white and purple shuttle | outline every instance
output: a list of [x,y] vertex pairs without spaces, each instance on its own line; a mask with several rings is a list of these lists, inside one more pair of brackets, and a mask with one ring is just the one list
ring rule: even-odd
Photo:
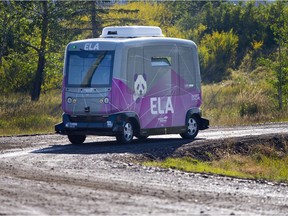
[[200,106],[202,102],[201,96],[200,75],[197,47],[193,41],[181,39],[164,37],[159,27],[143,26],[107,27],[103,29],[102,34],[99,38],[82,40],[69,43],[66,48],[65,57],[62,97],[63,121],[55,126],[56,133],[67,135],[71,143],[80,144],[84,142],[87,135],[102,135],[115,136],[118,142],[125,143],[131,143],[134,136],[140,139],[144,139],[151,135],[164,134],[179,134],[186,139],[194,139],[197,135],[199,130],[203,130],[209,128],[209,121],[201,117]]

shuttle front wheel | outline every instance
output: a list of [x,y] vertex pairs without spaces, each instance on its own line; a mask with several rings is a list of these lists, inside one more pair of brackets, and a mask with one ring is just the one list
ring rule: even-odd
[[134,134],[133,125],[131,122],[127,121],[128,122],[124,122],[126,123],[124,124],[122,133],[120,133],[120,134],[116,136],[116,140],[120,143],[127,144],[132,142]]
[[84,135],[68,135],[68,137],[69,141],[73,144],[83,144],[86,138],[86,136]]
[[193,139],[198,135],[199,129],[199,121],[197,116],[193,116],[189,117],[186,123],[187,125],[187,131],[185,133],[181,133],[180,136],[185,139]]

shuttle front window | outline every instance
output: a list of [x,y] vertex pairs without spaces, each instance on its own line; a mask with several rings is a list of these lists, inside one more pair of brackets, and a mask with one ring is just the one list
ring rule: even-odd
[[67,86],[74,87],[102,87],[111,85],[111,79],[113,67],[114,51],[86,51],[72,51],[68,52],[67,57],[67,65],[66,70],[67,82]]

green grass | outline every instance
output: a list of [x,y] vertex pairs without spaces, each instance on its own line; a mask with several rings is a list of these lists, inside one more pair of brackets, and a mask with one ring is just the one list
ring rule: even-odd
[[267,76],[268,72],[259,68],[252,73],[248,73],[237,71],[233,71],[232,74],[231,79],[218,84],[204,85],[202,87],[203,97],[203,103],[202,107],[203,115],[210,120],[211,125],[224,126],[243,125],[270,122],[288,121],[288,108],[287,103],[283,102],[284,106],[282,110],[278,110],[277,99],[277,89],[273,88],[270,82],[263,76]]
[[217,147],[210,146],[208,141],[205,146],[193,147],[190,149],[186,149],[183,155],[187,155],[188,153],[194,157],[169,157],[163,160],[147,161],[143,163],[146,166],[153,166],[176,169],[188,172],[205,173],[222,175],[240,178],[258,179],[276,182],[283,182],[288,183],[288,135],[267,135],[267,136],[255,138],[243,138],[240,140],[232,138],[219,141],[219,146]]
[[8,96],[0,96],[0,135],[15,135],[24,134],[47,133],[54,132],[54,124],[58,123],[61,119],[62,110],[61,109],[61,91],[54,91],[46,94],[42,94],[39,101],[35,102],[31,102],[29,95],[19,94],[12,94]]
[[238,177],[247,178],[251,178],[252,176],[251,175],[247,175],[241,172],[237,171],[237,169],[230,169],[233,165],[224,161],[221,161],[221,165],[217,165],[212,162],[207,162],[199,161],[199,160],[188,157],[183,157],[185,158],[168,158],[163,161],[154,161],[144,162],[144,165],[148,166],[152,166],[166,168],[170,168],[179,170],[187,172],[204,173],[215,174]]
[[277,147],[273,144],[269,145],[267,142],[265,145],[260,144],[249,147],[252,144],[247,144],[249,149],[247,152],[237,153],[233,153],[231,146],[222,147],[220,151],[222,153],[214,153],[208,152],[209,157],[209,161],[204,161],[190,157],[175,158],[169,157],[162,161],[149,161],[142,163],[146,166],[153,166],[165,168],[170,168],[190,172],[214,174],[240,178],[259,179],[277,182],[284,182],[288,183],[288,153],[287,148],[288,144],[284,141],[281,148]]
[[288,182],[288,156],[282,159],[276,158],[272,158],[265,156],[261,156],[261,159],[257,159],[249,156],[238,155],[235,155],[222,159],[218,161],[206,162],[201,161],[191,158],[186,157],[182,158],[168,158],[163,161],[152,161],[143,163],[147,166],[155,166],[165,168],[170,168],[180,170],[187,172],[205,173],[222,175],[241,178],[258,179],[262,179],[271,181],[282,182]]

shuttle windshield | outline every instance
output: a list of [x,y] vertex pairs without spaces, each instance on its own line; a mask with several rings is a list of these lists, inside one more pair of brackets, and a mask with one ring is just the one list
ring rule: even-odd
[[83,50],[79,51],[69,51],[67,54],[67,61],[66,70],[67,82],[67,86],[72,87],[103,87],[111,85],[111,79],[113,67],[114,51],[88,51]]

